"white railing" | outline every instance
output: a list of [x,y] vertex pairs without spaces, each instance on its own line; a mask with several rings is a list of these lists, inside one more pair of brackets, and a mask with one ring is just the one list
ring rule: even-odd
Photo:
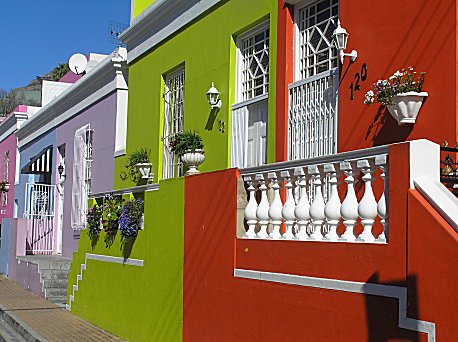
[[337,106],[338,74],[337,70],[333,70],[299,81],[289,85],[288,137],[288,160],[294,160],[308,158],[336,153],[337,149]]
[[[387,171],[388,146],[377,147],[327,156],[273,164],[241,170],[248,194],[248,202],[244,214],[248,228],[243,238],[278,239],[312,241],[386,243],[388,236],[388,218],[385,194],[388,190]],[[382,193],[377,202],[372,187],[377,169],[381,169],[380,180],[384,184]],[[356,194],[355,185],[359,177],[363,184],[364,193],[359,203]],[[342,202],[338,191],[339,179],[343,173],[346,193]],[[384,230],[375,237],[372,229],[378,215]],[[355,237],[354,228],[359,222],[363,227],[362,233]],[[337,228],[342,220],[345,232],[339,236]],[[282,202],[280,194],[283,186],[287,198]],[[285,229],[280,229],[284,223]]]
[[29,254],[51,254],[54,250],[54,223],[55,201],[55,185],[39,184],[27,183],[26,186],[25,209],[24,216],[27,220],[26,253]]

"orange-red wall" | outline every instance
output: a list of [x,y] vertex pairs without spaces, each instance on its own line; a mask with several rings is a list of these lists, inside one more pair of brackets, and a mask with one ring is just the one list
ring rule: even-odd
[[[347,53],[354,49],[358,52],[358,59],[351,65],[347,56],[340,72],[338,120],[338,152],[397,142],[425,138],[441,144],[445,141],[454,142],[458,140],[457,99],[457,39],[456,28],[457,8],[455,0],[426,1],[406,0],[369,1],[344,0],[340,2],[340,18],[349,35]],[[363,104],[364,96],[374,82],[380,79],[386,79],[400,68],[413,66],[418,71],[427,72],[424,90],[430,94],[420,111],[417,121],[414,125],[399,126],[387,111],[378,105],[367,106]],[[287,131],[284,124],[288,115],[285,105],[288,101],[286,83],[291,82],[293,73],[292,33],[293,25],[291,8],[279,1],[277,89],[277,161],[285,160],[286,154]],[[365,82],[360,81],[360,90],[355,92],[354,100],[350,100],[350,86],[365,62],[367,66],[367,78]]]
[[[395,341],[399,340],[426,341],[426,335],[398,328],[398,304],[396,299],[244,279],[234,277],[234,267],[353,281],[380,283],[398,286],[412,286],[416,295],[420,295],[421,284],[407,272],[407,187],[408,176],[389,184],[404,189],[392,194],[393,203],[400,203],[401,219],[391,221],[390,243],[386,245],[248,240],[235,239],[237,171],[232,169],[185,178],[185,211],[183,313],[183,340],[188,341],[243,341],[252,340],[305,341],[335,341],[345,337],[347,341]],[[402,160],[409,161],[404,154],[407,150],[401,145],[390,152],[394,160],[400,160],[397,165],[402,170]],[[423,306],[417,307],[415,301],[410,303],[411,319],[423,313]],[[436,316],[428,318],[434,321]]]

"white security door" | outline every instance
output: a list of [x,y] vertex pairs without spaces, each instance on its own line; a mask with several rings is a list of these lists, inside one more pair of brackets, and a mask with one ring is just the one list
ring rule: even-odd
[[247,163],[246,167],[258,166],[266,163],[267,151],[267,99],[248,106],[248,118],[249,116],[248,125]]

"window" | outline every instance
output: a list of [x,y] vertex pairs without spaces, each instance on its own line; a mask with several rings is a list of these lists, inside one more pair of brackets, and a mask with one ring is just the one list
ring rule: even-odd
[[269,64],[269,20],[236,37],[237,53],[237,103],[233,104],[232,111],[231,166],[243,168],[265,164],[267,157],[267,130],[268,108]]
[[[3,180],[9,182],[9,151],[5,151],[4,153],[3,162]],[[8,192],[2,192],[1,195],[1,205],[2,207],[6,207],[8,202],[7,203],[7,198]]]
[[332,35],[337,26],[338,12],[338,0],[327,0],[320,1],[299,9],[297,15],[298,23],[297,21],[299,47],[297,52],[299,55],[297,59],[299,63],[298,68],[300,79],[305,79],[337,67],[337,50],[332,47]]
[[288,141],[288,160],[294,160],[332,154],[337,152],[337,104],[338,82],[338,63],[337,52],[332,43],[332,35],[337,25],[339,5],[338,0],[322,0],[320,1],[308,1],[296,6],[295,13],[296,34],[295,59],[295,68],[296,82],[289,85]]
[[88,202],[88,196],[91,190],[91,179],[92,157],[93,132],[90,127],[90,125],[86,125],[75,131],[74,142],[74,151],[72,193],[72,200],[71,223],[73,229],[82,229],[86,227],[86,218]]
[[165,179],[171,178],[183,175],[183,167],[178,157],[171,152],[169,144],[173,141],[174,137],[178,132],[182,132],[184,127],[184,91],[185,71],[183,67],[165,76],[165,91],[163,95],[164,101],[164,125],[162,142],[163,140],[163,173],[162,178]]

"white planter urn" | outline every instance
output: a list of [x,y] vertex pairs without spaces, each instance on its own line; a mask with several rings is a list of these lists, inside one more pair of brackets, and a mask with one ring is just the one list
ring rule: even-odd
[[388,110],[391,114],[397,121],[399,125],[406,124],[414,124],[418,115],[420,109],[424,100],[424,98],[428,96],[428,92],[415,92],[411,91],[413,92],[409,92],[398,94],[393,97],[393,104],[387,106]]
[[184,164],[188,167],[188,172],[187,170],[186,175],[191,175],[198,174],[201,172],[196,168],[203,163],[205,158],[203,149],[197,149],[194,151],[189,150],[188,152],[181,156],[181,159]]
[[150,163],[137,163],[136,166],[137,172],[140,173],[142,179],[148,179],[152,178],[152,175],[150,174],[152,166],[152,164]]

